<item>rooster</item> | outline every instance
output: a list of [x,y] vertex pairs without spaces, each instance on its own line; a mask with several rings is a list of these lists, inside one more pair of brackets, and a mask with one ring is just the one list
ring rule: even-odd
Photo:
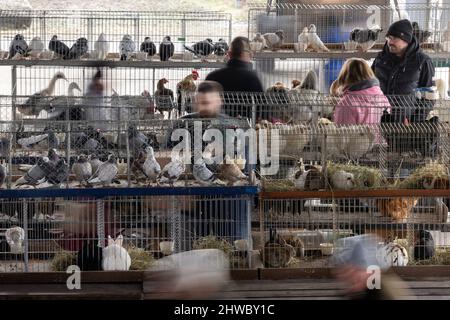
[[170,117],[170,113],[173,108],[174,104],[174,95],[173,91],[167,88],[165,88],[165,84],[169,81],[165,78],[163,78],[158,81],[157,85],[157,89],[154,94],[155,102],[156,109],[160,112],[167,111],[169,112],[169,119]]
[[[192,93],[196,91],[196,85],[194,81],[195,81],[199,79],[199,75],[198,71],[194,70],[193,70],[191,74],[185,77],[182,81],[178,82],[176,88],[177,96],[177,100],[179,111],[181,111],[181,107],[183,103],[183,94],[185,95],[189,95],[189,93]],[[188,105],[190,101],[191,100],[187,97],[186,96],[184,103]]]

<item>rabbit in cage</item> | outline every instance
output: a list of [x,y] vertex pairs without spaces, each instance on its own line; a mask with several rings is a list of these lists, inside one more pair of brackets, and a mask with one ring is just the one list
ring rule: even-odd
[[123,236],[119,235],[115,241],[108,235],[108,246],[103,249],[103,253],[102,268],[107,271],[120,270],[125,271],[130,269],[131,263],[131,258],[126,249],[122,247],[123,241]]

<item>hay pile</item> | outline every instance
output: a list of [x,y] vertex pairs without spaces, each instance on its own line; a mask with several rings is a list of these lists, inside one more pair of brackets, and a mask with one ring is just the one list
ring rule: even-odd
[[64,251],[64,250],[55,254],[51,262],[50,267],[52,271],[59,272],[65,272],[69,266],[78,264],[77,263],[77,259],[76,254],[69,251]]
[[296,190],[294,182],[291,180],[285,179],[275,180],[263,179],[262,182],[263,190],[269,192],[284,192]]
[[448,187],[449,176],[447,166],[437,161],[432,161],[427,164],[414,170],[412,174],[402,181],[397,184],[397,187],[401,189],[425,189],[424,182],[433,183],[430,188],[438,189]]
[[436,251],[434,256],[430,259],[426,260],[414,261],[410,261],[409,265],[450,265],[450,248],[436,248]]
[[139,271],[148,269],[150,267],[154,264],[155,260],[150,254],[143,249],[142,249],[131,244],[125,247],[125,248],[130,256],[131,260],[131,265],[129,270],[137,270]]
[[198,238],[200,239],[195,240],[193,244],[193,249],[195,250],[206,249],[218,249],[222,251],[228,256],[232,255],[233,250],[233,246],[225,240],[221,239],[219,239],[213,235],[209,235],[209,236]]
[[386,187],[387,185],[386,179],[385,179],[380,170],[375,168],[350,164],[340,164],[328,162],[327,167],[327,176],[330,177],[336,172],[342,170],[353,174],[355,179],[355,189],[359,190],[372,189],[378,189]]

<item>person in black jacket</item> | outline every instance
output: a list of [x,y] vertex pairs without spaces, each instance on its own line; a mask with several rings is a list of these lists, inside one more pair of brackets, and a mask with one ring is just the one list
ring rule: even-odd
[[434,66],[430,57],[421,50],[418,40],[413,34],[413,27],[409,20],[405,19],[396,22],[391,25],[386,35],[386,42],[383,49],[376,58],[372,66],[376,76],[379,80],[381,89],[385,95],[411,95],[410,101],[405,98],[393,98],[392,96],[390,100],[393,107],[392,116],[389,122],[399,122],[404,123],[406,118],[408,122],[424,122],[433,106],[431,102],[420,102],[413,98],[415,89],[430,87],[434,85],[433,77],[435,73]]
[[227,114],[231,116],[241,116],[250,118],[251,114],[249,106],[248,99],[244,101],[238,101],[242,97],[234,96],[225,93],[228,92],[239,92],[264,93],[263,86],[256,72],[252,70],[252,65],[251,61],[253,57],[248,38],[242,37],[235,37],[230,45],[230,49],[228,53],[229,60],[226,67],[212,72],[206,77],[206,80],[215,81],[221,84],[225,92],[224,96],[224,108]]

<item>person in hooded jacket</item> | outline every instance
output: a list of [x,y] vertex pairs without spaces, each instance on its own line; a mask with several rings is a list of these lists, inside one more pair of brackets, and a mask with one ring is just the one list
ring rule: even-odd
[[[407,18],[393,23],[389,28],[386,37],[386,42],[383,49],[377,56],[372,66],[373,71],[380,82],[380,87],[384,94],[389,96],[396,95],[407,95],[414,97],[415,90],[419,88],[428,88],[434,86],[434,81],[435,69],[431,58],[426,54],[422,50],[417,39],[413,34],[413,28],[411,23]],[[409,100],[404,97],[389,97],[392,106],[396,106],[390,115],[386,114],[382,122],[398,122],[403,123],[420,122],[424,122],[433,107],[433,102],[420,102],[413,98]]]

